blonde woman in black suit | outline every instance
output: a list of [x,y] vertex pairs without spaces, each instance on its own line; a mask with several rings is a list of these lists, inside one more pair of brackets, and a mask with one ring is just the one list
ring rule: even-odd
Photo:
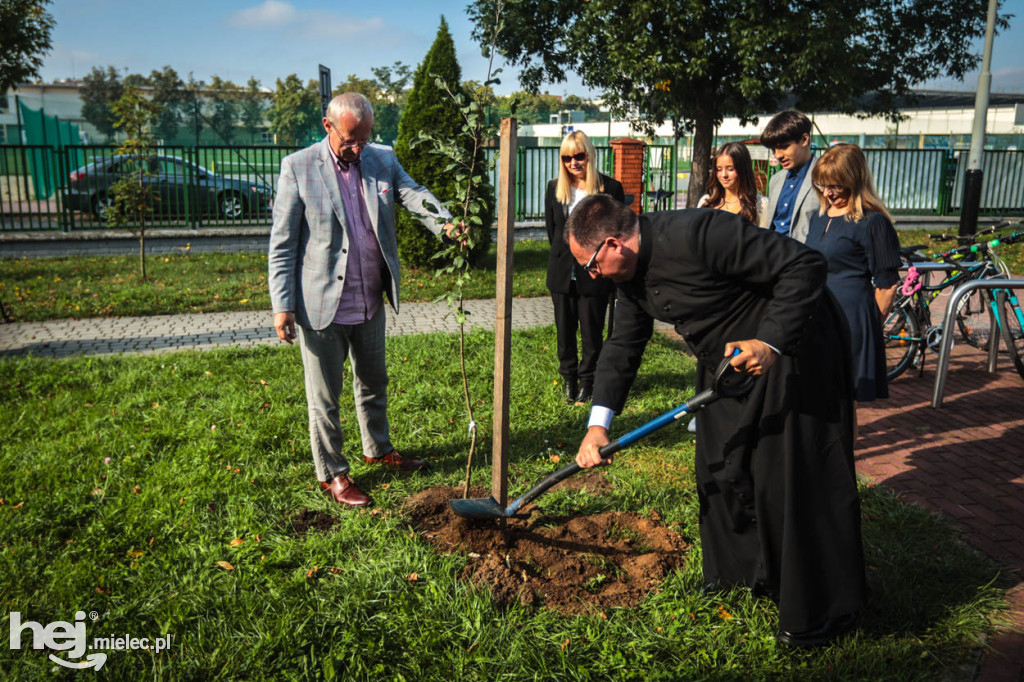
[[[620,202],[624,202],[623,188],[619,182],[598,172],[594,147],[587,135],[580,130],[567,135],[560,144],[559,175],[548,183],[545,201],[545,220],[550,247],[547,282],[553,300],[557,337],[557,352],[566,402],[586,402],[590,400],[596,363],[603,343],[604,319],[613,286],[609,280],[591,278],[573,258],[564,239],[563,232],[567,218],[577,203],[585,196],[600,193],[608,194]],[[577,356],[577,329],[581,338],[582,352]]]

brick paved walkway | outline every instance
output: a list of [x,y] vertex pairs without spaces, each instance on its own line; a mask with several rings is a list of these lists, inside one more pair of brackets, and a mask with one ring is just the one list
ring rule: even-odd
[[[857,454],[857,469],[878,482],[902,492],[904,499],[948,516],[962,528],[967,541],[1012,571],[1016,585],[1009,594],[1013,608],[1013,624],[999,632],[991,642],[996,651],[986,657],[979,679],[983,682],[1022,681],[1024,670],[1024,382],[1003,356],[997,374],[986,373],[986,354],[961,344],[954,347],[943,408],[930,408],[937,356],[929,355],[924,378],[906,374],[891,385],[891,398],[859,411],[861,431]],[[126,352],[155,353],[233,346],[247,347],[281,343],[271,328],[271,312],[251,312],[0,324],[0,355],[62,356]],[[458,331],[446,304],[404,304],[398,317],[388,308],[388,334]],[[550,301],[546,297],[513,301],[513,328],[554,324]],[[494,301],[468,301],[471,325],[494,329]]]
[[938,356],[929,353],[923,379],[906,373],[890,385],[890,398],[858,411],[860,430],[856,461],[858,471],[903,494],[901,498],[945,515],[962,528],[966,541],[1010,570],[1015,586],[1009,591],[1013,623],[989,641],[996,651],[987,655],[978,682],[1021,682],[1024,678],[1024,382],[1005,355],[1000,357],[996,374],[986,373],[987,354],[959,343],[952,352],[942,406],[936,410],[930,407]]

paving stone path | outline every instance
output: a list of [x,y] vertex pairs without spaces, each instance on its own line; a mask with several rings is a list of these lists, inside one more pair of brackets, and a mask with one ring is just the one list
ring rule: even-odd
[[[130,353],[148,354],[227,347],[247,347],[282,344],[272,327],[271,311],[257,311],[136,317],[97,318],[0,324],[0,355],[28,355],[58,357],[90,354]],[[387,335],[403,335],[435,332],[454,333],[459,329],[454,317],[446,303],[404,303],[398,316],[387,306]],[[520,329],[553,324],[553,312],[549,298],[513,299],[512,327]],[[465,303],[470,327],[493,330],[495,318],[494,300],[470,300]],[[658,324],[659,329],[670,329],[668,325]]]

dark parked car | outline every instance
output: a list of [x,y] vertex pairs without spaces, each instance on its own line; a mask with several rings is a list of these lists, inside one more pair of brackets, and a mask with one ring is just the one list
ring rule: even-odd
[[[144,183],[153,189],[154,215],[159,217],[180,216],[195,212],[231,220],[247,216],[270,218],[274,191],[268,185],[219,175],[175,157],[158,155],[147,158],[151,175],[144,177]],[[101,221],[106,221],[108,208],[112,201],[110,189],[116,182],[137,169],[136,160],[126,155],[116,155],[100,160],[96,160],[73,171],[69,176],[68,196],[71,209],[92,214]]]

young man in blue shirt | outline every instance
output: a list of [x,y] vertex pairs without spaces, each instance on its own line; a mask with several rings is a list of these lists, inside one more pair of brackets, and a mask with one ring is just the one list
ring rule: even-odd
[[769,184],[769,213],[772,217],[771,229],[802,242],[806,240],[811,217],[819,212],[819,200],[812,183],[812,170],[816,159],[810,149],[811,122],[804,114],[795,110],[787,110],[776,115],[770,120],[761,136],[761,143],[768,148],[785,172],[776,172],[771,178]]

